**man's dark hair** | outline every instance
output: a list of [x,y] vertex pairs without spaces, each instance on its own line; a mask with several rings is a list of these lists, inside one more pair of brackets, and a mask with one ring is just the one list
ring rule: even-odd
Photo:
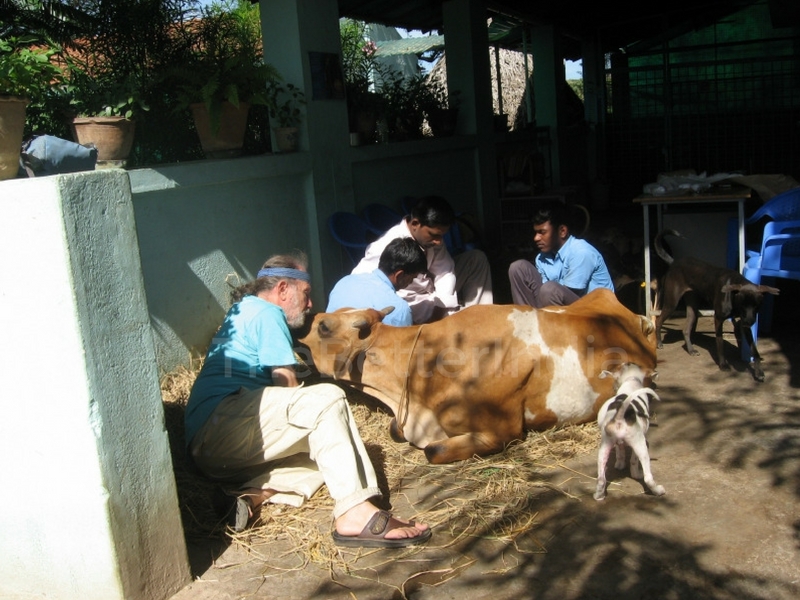
[[416,218],[422,226],[431,227],[448,227],[452,226],[456,219],[455,212],[448,202],[443,198],[438,196],[427,196],[420,199],[411,209],[410,219]]
[[569,212],[564,204],[560,202],[554,202],[541,206],[533,215],[532,220],[533,226],[541,225],[549,221],[554,231],[558,230],[561,225],[566,225],[569,231],[571,227]]
[[385,248],[380,257],[378,266],[381,271],[387,275],[389,275],[399,270],[401,270],[408,274],[415,275],[427,271],[427,259],[425,253],[416,241],[410,237],[393,239]]

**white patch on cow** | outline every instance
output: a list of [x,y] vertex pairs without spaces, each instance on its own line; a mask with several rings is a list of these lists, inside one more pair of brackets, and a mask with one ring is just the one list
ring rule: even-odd
[[[591,413],[595,402],[599,395],[592,388],[584,370],[579,354],[575,348],[568,346],[561,352],[554,351],[545,343],[539,327],[539,319],[536,311],[520,311],[515,309],[510,313],[508,318],[513,327],[512,335],[530,347],[535,346],[540,350],[542,359],[550,361],[553,371],[551,385],[546,397],[546,407],[557,416],[559,424],[583,419]],[[526,422],[535,417],[526,411]],[[564,309],[554,310],[548,309],[548,312],[561,313]]]
[[524,414],[525,423],[531,423],[535,421],[537,414],[533,413],[526,407]]

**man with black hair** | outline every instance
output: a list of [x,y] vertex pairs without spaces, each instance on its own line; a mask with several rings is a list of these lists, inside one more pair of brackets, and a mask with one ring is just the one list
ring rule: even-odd
[[341,308],[372,308],[379,310],[392,305],[395,309],[383,319],[383,323],[394,326],[410,326],[413,322],[411,309],[407,302],[398,295],[397,291],[407,287],[416,276],[427,271],[427,262],[425,253],[413,238],[397,238],[389,243],[381,254],[378,267],[369,273],[350,274],[339,280],[330,293],[326,312],[333,312]]
[[398,294],[407,301],[411,309],[414,323],[419,324],[438,320],[457,311],[462,307],[478,304],[493,304],[490,266],[486,256],[481,250],[469,250],[452,258],[443,240],[456,220],[455,212],[445,199],[437,196],[429,196],[420,199],[398,225],[391,228],[380,238],[368,246],[364,257],[353,270],[353,274],[372,272],[378,265],[382,252],[392,240],[399,238],[413,238],[424,250],[427,261],[427,272],[418,274],[406,288],[398,290]]
[[540,308],[551,305],[568,305],[597,288],[606,288],[614,291],[612,280],[601,254],[586,241],[575,237],[569,232],[567,208],[560,202],[540,208],[533,216],[534,241],[539,251],[534,263],[524,259],[513,262],[508,269],[513,303]]

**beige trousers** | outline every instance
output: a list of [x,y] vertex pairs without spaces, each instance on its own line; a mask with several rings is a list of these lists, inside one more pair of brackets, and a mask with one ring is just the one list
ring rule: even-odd
[[310,386],[286,387],[273,386],[251,391],[243,390],[228,397],[218,406],[190,443],[190,451],[197,467],[212,479],[243,488],[273,489],[278,492],[270,501],[300,505],[325,483],[335,503],[333,514],[335,519],[354,506],[380,494],[375,473],[357,429],[343,390],[334,385],[325,383]]

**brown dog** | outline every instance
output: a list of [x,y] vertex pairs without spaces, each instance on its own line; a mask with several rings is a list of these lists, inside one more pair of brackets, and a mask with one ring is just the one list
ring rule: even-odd
[[751,326],[754,324],[765,293],[778,294],[780,290],[767,286],[753,284],[737,272],[731,269],[717,267],[691,257],[675,260],[663,249],[662,240],[664,235],[682,236],[677,231],[669,229],[659,233],[654,242],[656,252],[669,266],[662,285],[663,305],[656,321],[657,347],[662,349],[661,330],[663,323],[673,312],[681,299],[685,298],[686,316],[683,332],[687,352],[693,355],[699,354],[692,345],[690,337],[695,328],[698,314],[698,301],[703,300],[713,307],[718,365],[720,369],[727,370],[729,366],[723,352],[722,326],[726,319],[732,320],[737,341],[741,350],[743,335],[750,348],[754,379],[764,381],[764,374],[760,365],[761,359],[752,336]]

